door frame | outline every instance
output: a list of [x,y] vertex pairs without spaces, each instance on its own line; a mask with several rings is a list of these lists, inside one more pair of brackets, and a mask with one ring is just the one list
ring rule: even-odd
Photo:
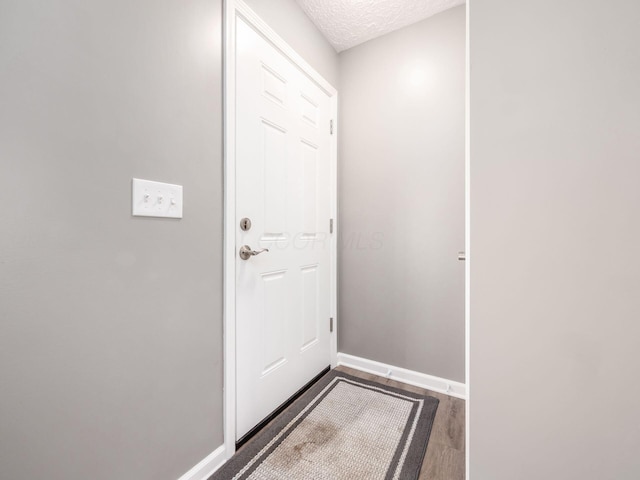
[[236,206],[235,129],[236,114],[235,107],[235,54],[236,50],[235,37],[235,26],[237,17],[245,21],[304,73],[330,97],[330,111],[333,122],[333,133],[330,146],[330,193],[331,197],[330,214],[334,221],[333,233],[330,239],[330,313],[334,320],[333,331],[330,335],[331,368],[337,366],[337,241],[338,233],[337,200],[337,157],[338,91],[328,82],[299,55],[242,0],[223,0],[223,99],[224,161],[224,259],[223,356],[224,380],[223,398],[224,412],[224,437],[225,453],[228,460],[235,452],[236,432],[236,310],[235,306],[236,292],[236,225],[235,204]]

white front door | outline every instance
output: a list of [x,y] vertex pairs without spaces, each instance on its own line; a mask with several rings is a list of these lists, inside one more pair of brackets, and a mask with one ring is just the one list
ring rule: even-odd
[[[280,52],[238,17],[236,28],[236,361],[237,414],[236,439],[240,438],[331,363],[329,332],[332,245],[329,227],[332,198],[330,178],[331,166],[330,97]],[[246,245],[258,254],[242,260],[238,251]]]

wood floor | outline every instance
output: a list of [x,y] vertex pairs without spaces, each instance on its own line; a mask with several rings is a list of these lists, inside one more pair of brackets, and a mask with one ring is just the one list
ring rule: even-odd
[[[440,400],[419,480],[465,480],[465,401],[453,397],[363,372],[346,367],[339,366],[337,370],[365,379],[413,392],[433,396]],[[251,440],[243,448],[250,444]]]

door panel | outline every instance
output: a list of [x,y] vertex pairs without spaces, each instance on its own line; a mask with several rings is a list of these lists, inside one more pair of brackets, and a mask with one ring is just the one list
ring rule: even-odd
[[261,277],[263,281],[262,288],[262,303],[264,307],[261,324],[262,330],[262,371],[261,375],[265,375],[279,366],[286,361],[287,354],[285,340],[286,329],[285,320],[286,286],[286,271],[279,271],[262,274]]
[[265,236],[282,236],[287,229],[286,224],[286,173],[287,131],[262,119],[263,133],[262,137],[264,152],[264,182],[263,189],[264,219]]
[[302,302],[302,322],[303,322],[301,351],[303,351],[318,341],[319,333],[319,293],[318,264],[301,268],[302,284],[303,295]]
[[[330,170],[329,96],[268,42],[243,21],[238,18],[236,33],[236,252],[245,244],[255,250],[269,249],[244,261],[236,256],[236,319],[237,439],[242,436],[330,364],[330,334],[329,330],[331,241],[328,229],[331,203]],[[240,220],[247,217],[253,224],[247,232],[240,229]]]

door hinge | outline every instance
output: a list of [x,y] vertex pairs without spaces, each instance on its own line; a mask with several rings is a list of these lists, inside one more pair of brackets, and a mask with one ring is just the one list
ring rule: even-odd
[[333,317],[330,317],[330,323],[329,321],[330,325],[330,331],[332,334],[333,330]]
[[330,122],[330,133],[332,136],[333,132],[333,119],[331,119]]
[[329,224],[329,231],[331,235],[333,232],[334,222],[333,218],[331,218]]

